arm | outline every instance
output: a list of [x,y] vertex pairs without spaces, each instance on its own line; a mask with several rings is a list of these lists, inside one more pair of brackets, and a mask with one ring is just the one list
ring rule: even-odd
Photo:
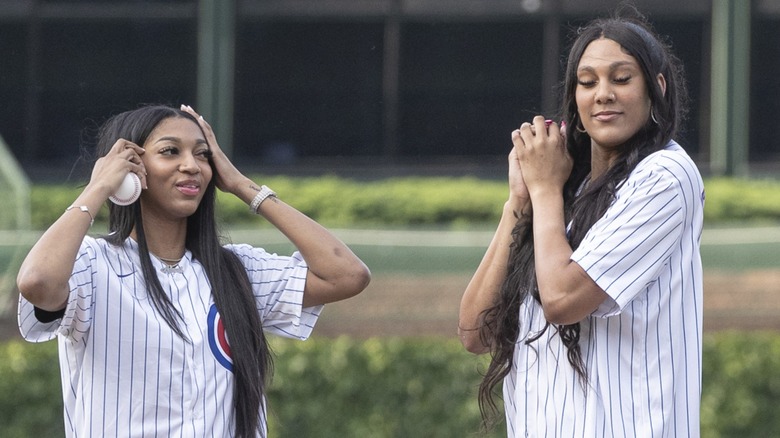
[[538,190],[533,196],[534,202],[533,222],[535,262],[539,292],[546,319],[555,324],[572,324],[580,321],[593,312],[608,296],[588,275],[580,265],[571,260],[573,251],[567,239],[563,214],[563,200],[562,193]]
[[489,352],[489,346],[483,344],[480,335],[482,324],[482,313],[494,305],[498,297],[501,286],[507,275],[508,261],[511,244],[513,240],[512,231],[517,222],[516,213],[530,214],[530,200],[520,170],[516,149],[514,147],[508,156],[509,166],[509,181],[510,193],[508,201],[505,203],[500,221],[494,236],[481,262],[463,294],[460,306],[458,329],[459,338],[467,351],[477,354]]
[[[563,201],[563,187],[571,171],[572,165],[571,158],[567,153],[562,135],[549,135],[542,118],[537,116],[532,127],[526,123],[513,137],[513,141],[518,149],[521,166],[533,205],[533,225],[536,274],[542,305],[547,321],[557,324],[569,324],[578,322],[594,311],[608,296],[587,274],[579,265],[571,260],[573,251],[567,240]],[[550,132],[556,133],[557,125],[550,126]]]
[[[133,143],[120,139],[114,145],[107,155],[97,160],[88,184],[72,204],[76,207],[68,210],[48,228],[32,248],[21,265],[17,278],[17,285],[22,296],[36,307],[49,311],[62,310],[66,305],[69,292],[68,284],[79,248],[91,225],[91,221],[111,194],[118,188],[126,174],[131,171],[141,175],[142,185],[146,185],[144,168],[140,156],[145,151]],[[80,210],[82,206],[86,208],[87,212]]]
[[[257,212],[272,224],[289,239],[302,255],[308,266],[303,302],[304,308],[346,299],[356,295],[365,289],[370,281],[370,271],[362,261],[339,239],[318,223],[276,197],[270,197],[260,204]],[[219,147],[210,125],[191,108],[183,106],[182,109],[191,113],[198,119],[210,145],[216,170],[217,186],[220,190],[235,195],[249,205],[261,188],[252,181],[243,175],[230,161]]]
[[[304,292],[303,306],[308,307],[342,300],[355,296],[366,288],[370,281],[370,272],[366,265],[339,239],[326,229],[302,213],[275,197],[271,197],[260,205],[258,212],[284,234],[295,246],[301,254],[309,267]],[[253,195],[254,191],[250,188],[249,193]]]

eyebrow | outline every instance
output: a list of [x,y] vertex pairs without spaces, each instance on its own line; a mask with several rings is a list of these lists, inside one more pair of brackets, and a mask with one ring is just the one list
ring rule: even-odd
[[[626,60],[624,61],[618,61],[611,64],[610,65],[608,70],[613,71],[621,67],[628,65],[634,67],[635,63],[631,61]],[[595,71],[595,68],[586,65],[577,69],[578,72],[582,71],[591,72]]]
[[[162,137],[156,140],[155,143],[157,143],[165,141],[172,141],[177,143],[181,143],[182,142],[180,138],[172,136],[165,136],[167,137]],[[208,145],[208,142],[204,139],[198,139],[197,141],[196,139],[196,144],[201,144]]]

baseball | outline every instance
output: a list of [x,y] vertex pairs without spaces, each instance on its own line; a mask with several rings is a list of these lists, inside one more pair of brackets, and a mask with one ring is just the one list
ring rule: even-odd
[[141,193],[141,183],[139,178],[134,172],[129,172],[125,177],[121,185],[113,195],[109,197],[110,201],[117,205],[124,206],[131,204],[139,198]]

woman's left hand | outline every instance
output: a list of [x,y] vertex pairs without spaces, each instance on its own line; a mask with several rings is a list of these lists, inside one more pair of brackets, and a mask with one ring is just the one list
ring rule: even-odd
[[554,122],[547,124],[542,116],[535,116],[532,123],[523,123],[520,128],[512,133],[512,139],[520,165],[524,180],[532,199],[537,195],[554,191],[560,193],[571,172],[573,165],[573,161],[566,148],[565,131],[565,126],[560,126]]
[[181,105],[181,110],[190,114],[196,118],[205,135],[212,154],[212,159],[215,169],[216,187],[223,191],[230,193],[234,193],[237,186],[246,180],[245,176],[237,169],[222,150],[219,145],[213,130],[209,123],[190,106],[186,105]]

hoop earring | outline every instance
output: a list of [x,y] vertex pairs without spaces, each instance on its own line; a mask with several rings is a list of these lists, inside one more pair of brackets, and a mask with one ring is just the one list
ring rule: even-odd
[[588,133],[586,132],[588,131],[584,129],[584,125],[583,128],[580,128],[581,121],[579,119],[575,125],[576,132],[577,131],[584,134]]
[[650,112],[650,116],[652,121],[657,125],[659,125],[659,123],[656,118],[653,111],[653,109],[651,106]]

